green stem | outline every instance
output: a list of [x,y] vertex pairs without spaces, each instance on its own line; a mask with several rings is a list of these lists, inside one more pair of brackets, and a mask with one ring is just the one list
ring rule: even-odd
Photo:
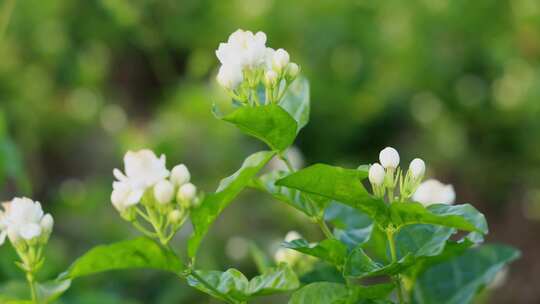
[[34,276],[31,272],[27,272],[26,277],[30,288],[31,294],[31,298],[33,303],[38,304],[38,300],[37,293]]
[[4,34],[7,29],[11,16],[15,6],[15,0],[5,0],[5,1],[0,14],[0,40],[2,39]]
[[330,239],[334,239],[334,235],[333,234],[329,228],[324,220],[325,219],[320,218],[316,220],[319,226],[324,234],[326,238]]
[[237,304],[238,302],[237,301],[226,294],[223,293],[218,290],[210,284],[199,275],[198,275],[196,271],[192,270],[188,273],[191,275],[207,288],[212,291],[216,294],[220,296],[222,299],[228,303],[233,304]]
[[[392,263],[396,263],[397,261],[397,254],[395,241],[394,234],[394,230],[387,229],[386,232],[389,244],[392,262]],[[404,301],[403,292],[401,284],[401,280],[399,275],[395,275],[393,278],[397,286],[397,294],[399,303],[405,303]]]

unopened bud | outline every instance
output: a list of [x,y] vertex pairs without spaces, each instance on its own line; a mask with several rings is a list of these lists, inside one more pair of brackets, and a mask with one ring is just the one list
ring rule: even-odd
[[378,163],[374,163],[376,164],[371,165],[369,169],[369,180],[372,185],[379,185],[383,184],[385,176],[385,171],[383,167]]
[[155,198],[158,203],[163,205],[169,203],[172,199],[174,195],[174,186],[170,181],[166,180],[161,180],[161,181],[157,183],[154,187],[154,194]]
[[171,174],[171,181],[178,186],[180,186],[184,184],[189,182],[191,177],[190,173],[187,167],[183,164],[179,164],[172,169]]
[[395,149],[391,147],[386,147],[381,151],[379,155],[379,159],[381,164],[384,168],[390,168],[394,169],[398,167],[400,160],[399,154],[396,149]]
[[180,223],[181,220],[183,216],[183,212],[182,212],[179,210],[172,210],[168,215],[168,219],[171,223],[176,224]]
[[425,172],[425,164],[423,160],[419,158],[415,158],[410,164],[409,166],[409,170],[411,175],[414,179],[417,179],[422,178]]
[[178,192],[177,197],[179,201],[185,201],[190,202],[195,198],[196,194],[196,188],[192,183],[188,183],[181,186]]
[[277,83],[278,75],[274,70],[267,70],[265,74],[265,83],[267,87],[275,87]]
[[300,70],[299,66],[295,63],[292,63],[292,62],[287,65],[287,78],[291,81],[295,79],[298,75],[300,71]]

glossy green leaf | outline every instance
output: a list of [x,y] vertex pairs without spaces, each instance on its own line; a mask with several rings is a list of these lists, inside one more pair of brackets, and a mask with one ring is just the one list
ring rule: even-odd
[[390,294],[395,287],[393,284],[377,284],[369,286],[354,285],[349,287],[343,284],[328,282],[317,282],[305,286],[299,290],[295,292],[288,303],[291,304],[346,304],[373,303],[368,300],[375,300],[385,298]]
[[253,180],[251,186],[255,188],[268,193],[278,200],[284,202],[311,217],[317,216],[321,214],[329,202],[329,200],[312,195],[300,192],[301,191],[282,186],[276,186],[276,181],[288,175],[288,173],[279,171],[273,171]]
[[308,80],[305,78],[298,78],[291,84],[288,90],[283,99],[280,103],[280,106],[284,109],[294,118],[297,123],[297,133],[309,122],[310,108],[310,89]]
[[392,224],[397,227],[403,227],[407,225],[418,224],[429,224],[438,225],[469,231],[483,232],[482,227],[477,227],[474,222],[471,221],[460,214],[456,213],[434,213],[429,209],[425,208],[422,204],[414,202],[407,202],[403,203],[394,203],[390,205],[390,215]]
[[149,238],[142,237],[132,240],[119,242],[108,245],[101,245],[95,247],[76,260],[70,267],[66,273],[62,274],[61,279],[71,279],[112,270],[142,268],[151,269],[155,269],[177,273],[183,269],[183,265],[176,255],[170,250],[160,245]]
[[231,113],[221,118],[223,120],[233,124],[243,132],[264,142],[273,150],[279,151],[283,151],[292,145],[297,133],[297,124],[294,118],[288,112],[278,105],[266,105],[264,106],[249,107],[247,106],[238,108]]
[[272,151],[261,151],[253,154],[246,158],[240,169],[230,176],[222,180],[216,192],[206,196],[200,206],[192,210],[190,216],[194,230],[188,241],[188,253],[190,257],[194,257],[199,247],[202,240],[217,217],[223,210],[246,186],[261,169],[276,153]]
[[445,204],[435,204],[427,207],[428,210],[434,214],[446,216],[447,215],[456,215],[464,218],[476,227],[476,231],[471,232],[466,238],[475,243],[479,243],[483,241],[483,235],[488,234],[488,225],[485,216],[470,204],[449,205]]
[[373,229],[373,222],[365,213],[346,205],[336,202],[332,202],[325,210],[325,220],[333,225],[334,229],[333,232],[335,236],[351,250],[359,245],[364,243],[369,240]]
[[390,293],[395,289],[395,285],[390,283],[385,284],[378,284],[367,286],[355,285],[351,287],[350,286],[348,303],[355,304],[362,300],[371,300],[382,299],[387,298]]
[[319,243],[310,243],[304,239],[298,239],[290,242],[284,242],[283,245],[284,247],[298,251],[302,253],[316,257],[328,262],[336,266],[341,267],[345,262],[347,255],[347,248],[344,244],[337,240],[333,239],[328,239],[324,240]]
[[294,293],[288,303],[289,304],[334,304],[343,303],[348,299],[349,292],[346,286],[342,284],[337,283],[323,282],[317,282],[305,286],[300,289]]
[[425,224],[417,224],[415,225],[411,225],[404,227],[396,234],[395,239],[397,255],[398,259],[405,257],[407,254],[411,254],[416,257],[439,255],[444,249],[446,242],[452,235],[456,231],[452,228]]
[[216,298],[224,300],[231,298],[242,302],[254,297],[267,295],[294,290],[299,287],[299,281],[295,274],[287,264],[281,264],[277,267],[269,269],[261,275],[255,277],[249,281],[241,272],[235,269],[230,269],[224,272],[216,271],[196,271],[197,275],[205,280],[206,284],[200,281],[194,275],[188,276],[188,284]]
[[305,192],[321,196],[344,203],[365,213],[372,218],[382,222],[386,222],[388,208],[382,200],[374,199],[361,184],[361,181],[367,177],[367,172],[363,170],[348,169],[322,164],[317,164],[301,170],[277,181],[276,185],[284,186]]
[[449,260],[432,266],[422,273],[418,278],[413,290],[413,303],[430,304],[462,304],[471,303],[474,297],[480,288],[492,281],[495,276],[505,265],[518,258],[520,254],[518,250],[507,246],[499,245],[486,245],[468,249],[465,253]]
[[344,275],[349,277],[360,278],[371,277],[385,275],[392,275],[402,271],[413,264],[414,260],[413,256],[409,254],[394,263],[386,264],[379,263],[373,260],[365,253],[363,249],[359,247],[352,251],[347,259],[344,269]]

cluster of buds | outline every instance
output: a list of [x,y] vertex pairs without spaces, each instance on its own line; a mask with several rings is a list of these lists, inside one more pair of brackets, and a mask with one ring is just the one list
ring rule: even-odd
[[[425,173],[425,165],[424,161],[418,158],[412,160],[405,175],[399,166],[400,158],[398,151],[391,147],[387,147],[380,152],[379,156],[380,164],[376,163],[370,166],[369,171],[369,180],[372,186],[374,195],[380,198],[387,197],[390,202],[398,201],[404,201],[408,199],[413,195],[420,184]],[[398,195],[396,195],[396,188],[398,191]]]
[[[264,104],[279,103],[289,86],[299,74],[301,68],[295,63],[290,61],[290,57],[287,51],[282,48],[275,50],[266,46],[267,37],[264,32],[253,33],[239,29],[230,35],[226,43],[221,43],[216,51],[216,55],[221,64],[217,77],[218,83],[236,100],[242,104],[254,106]],[[265,91],[258,91],[262,87]]]
[[[157,157],[153,151],[145,149],[137,151],[128,151],[124,157],[125,174],[118,169],[114,169],[113,173],[117,181],[113,181],[113,190],[111,196],[111,201],[113,205],[124,219],[132,223],[134,227],[147,236],[159,239],[163,244],[167,244],[181,227],[187,218],[190,209],[200,203],[200,199],[197,195],[197,189],[190,181],[191,176],[187,167],[182,164],[177,165],[170,172],[166,167],[164,155]],[[147,226],[151,227],[149,231]]]
[[399,201],[403,202],[412,198],[413,201],[419,202],[426,206],[437,203],[444,204],[453,204],[455,201],[455,192],[453,186],[444,184],[434,179],[430,179],[422,182],[425,172],[425,164],[422,159],[416,158],[412,160],[405,174],[399,167],[400,157],[398,151],[391,147],[387,147],[380,152],[379,156],[380,164],[376,163],[370,166],[369,171],[369,179],[375,196],[383,199],[388,198],[389,202]]
[[8,238],[15,249],[21,260],[17,265],[26,272],[31,281],[34,274],[40,268],[44,261],[43,252],[43,247],[47,244],[53,228],[54,222],[53,217],[49,214],[44,214],[40,203],[25,197],[21,198],[15,198],[8,202],[3,203],[4,210],[0,212],[0,246]]

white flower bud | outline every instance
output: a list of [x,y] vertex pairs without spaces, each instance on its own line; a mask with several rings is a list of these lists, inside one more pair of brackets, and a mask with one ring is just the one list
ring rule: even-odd
[[413,200],[421,203],[426,206],[437,203],[444,204],[452,204],[455,202],[455,198],[456,194],[452,185],[446,185],[434,179],[430,179],[420,184],[413,196]]
[[424,175],[425,171],[425,163],[422,159],[418,158],[416,158],[412,160],[409,166],[409,170],[411,174],[414,179],[418,179],[420,178]]
[[179,164],[172,169],[171,176],[171,181],[178,186],[180,186],[184,184],[189,182],[191,177],[190,173],[187,167],[183,164]]
[[156,200],[159,204],[165,204],[169,203],[172,199],[174,195],[174,186],[170,181],[166,180],[163,180],[159,182],[154,186],[154,196]]
[[196,188],[192,183],[188,183],[181,186],[178,192],[177,197],[179,201],[191,201],[195,198],[196,194]]
[[289,53],[285,50],[280,48],[273,53],[272,61],[272,65],[274,69],[278,72],[280,72],[289,64],[290,58]]
[[265,82],[266,86],[270,87],[274,87],[277,83],[278,78],[278,74],[273,70],[267,70],[265,74]]
[[295,79],[298,75],[300,71],[300,70],[299,66],[295,63],[289,63],[287,67],[287,77],[292,80],[293,79]]
[[237,65],[222,65],[219,70],[217,78],[218,83],[223,87],[227,89],[233,90],[237,88],[241,84],[243,80],[243,75],[241,67]]
[[174,224],[178,224],[181,220],[183,216],[183,213],[179,210],[172,210],[168,215],[168,219],[170,222]]
[[385,171],[383,167],[378,163],[375,163],[369,167],[369,180],[372,185],[379,185],[383,184],[385,176]]
[[302,237],[298,232],[293,230],[294,231],[289,231],[286,235],[284,240],[286,241],[284,242],[290,242],[299,239],[303,238]]
[[400,160],[399,154],[396,149],[395,149],[391,147],[386,147],[381,151],[379,155],[379,159],[381,164],[384,168],[392,168],[394,169],[398,167]]
[[44,232],[49,233],[52,231],[54,223],[54,220],[51,214],[45,214],[41,220],[40,225]]

